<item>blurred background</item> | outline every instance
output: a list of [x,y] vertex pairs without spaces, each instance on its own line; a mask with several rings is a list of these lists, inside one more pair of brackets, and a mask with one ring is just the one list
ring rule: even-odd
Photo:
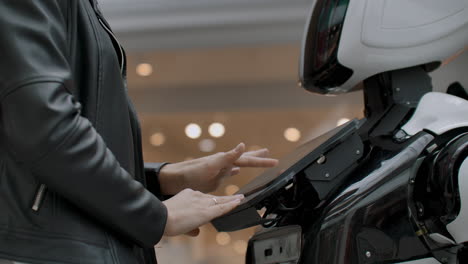
[[[301,144],[353,118],[361,118],[363,109],[362,92],[356,92],[336,97],[328,97],[311,94],[297,86],[298,66],[302,33],[312,0],[193,0],[189,1],[169,0],[100,0],[101,7],[117,36],[127,49],[129,92],[138,111],[142,124],[145,161],[159,162],[164,161],[174,162],[191,159],[231,149],[240,142],[244,142],[249,150],[268,147],[273,157],[279,158]],[[161,264],[184,263],[209,264],[243,264],[248,239],[254,232],[254,228],[231,233],[217,233],[211,225],[205,225],[197,238],[186,237],[164,238],[156,247],[158,258]],[[444,91],[451,82],[457,80],[467,87],[468,77],[464,72],[468,65],[468,55],[464,54],[449,65],[433,73],[435,90]],[[227,179],[216,194],[221,195],[233,193],[263,171],[259,169],[243,169],[240,175]]]

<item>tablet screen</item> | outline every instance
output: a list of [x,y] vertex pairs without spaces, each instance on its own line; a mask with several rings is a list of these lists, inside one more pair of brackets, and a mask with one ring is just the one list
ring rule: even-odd
[[[246,196],[254,193],[264,188],[277,180],[290,174],[291,171],[304,169],[300,166],[301,160],[305,158],[308,154],[326,142],[340,131],[347,125],[343,125],[326,133],[303,144],[287,155],[279,160],[279,164],[275,167],[267,170],[261,174],[239,190],[238,193]],[[303,166],[309,165],[310,161],[307,161]]]

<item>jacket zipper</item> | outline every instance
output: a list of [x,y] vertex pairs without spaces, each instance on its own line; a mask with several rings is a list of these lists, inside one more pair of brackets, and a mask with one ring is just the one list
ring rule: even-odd
[[45,184],[41,184],[35,196],[35,197],[32,208],[33,211],[38,212],[42,203],[43,199],[44,201],[45,194],[47,190],[47,186]]
[[124,73],[124,62],[125,58],[122,47],[120,43],[113,33],[106,25],[98,15],[98,19],[100,23],[105,30],[117,44],[119,48],[120,58],[121,58],[120,63],[120,69],[122,76]]

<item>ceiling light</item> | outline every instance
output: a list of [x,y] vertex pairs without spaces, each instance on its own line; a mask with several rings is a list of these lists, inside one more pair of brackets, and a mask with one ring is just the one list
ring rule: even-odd
[[164,144],[165,142],[165,137],[163,133],[159,132],[158,132],[151,135],[150,140],[151,145],[158,147]]
[[225,132],[225,128],[223,124],[216,122],[217,123],[213,123],[210,125],[208,130],[210,135],[213,137],[218,138],[223,136]]
[[337,126],[340,126],[350,121],[350,119],[348,118],[342,118],[337,121]]
[[225,187],[225,194],[228,195],[232,195],[236,193],[239,189],[239,187],[235,185],[232,184]]
[[230,243],[231,239],[230,235],[229,234],[224,232],[221,232],[216,235],[216,240],[219,245],[226,245]]
[[287,140],[291,142],[296,142],[300,139],[301,135],[300,131],[296,128],[290,127],[292,128],[287,128],[284,132],[284,136],[286,139]]
[[216,143],[211,139],[204,139],[199,142],[199,147],[200,151],[205,152],[213,152],[216,147]]
[[136,70],[137,74],[141,76],[146,77],[151,75],[153,71],[153,68],[151,64],[147,63],[142,63],[137,65]]
[[186,136],[192,139],[200,138],[202,131],[199,125],[194,123],[189,123],[185,128],[185,132]]

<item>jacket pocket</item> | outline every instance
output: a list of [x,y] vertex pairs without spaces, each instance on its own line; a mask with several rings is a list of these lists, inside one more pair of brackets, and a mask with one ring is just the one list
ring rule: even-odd
[[33,203],[32,208],[33,211],[38,212],[40,209],[43,201],[46,195],[47,191],[47,186],[44,184],[40,184],[35,194]]

